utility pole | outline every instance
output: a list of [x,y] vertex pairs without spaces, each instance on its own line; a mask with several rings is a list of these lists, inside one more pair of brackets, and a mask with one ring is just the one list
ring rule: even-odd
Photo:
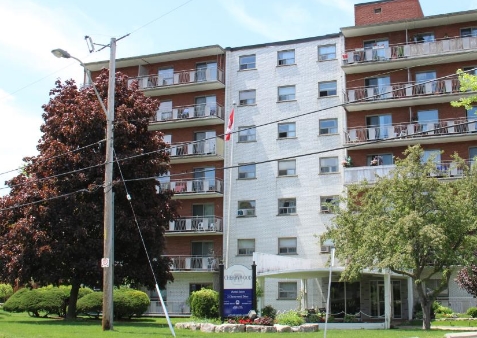
[[114,259],[114,224],[113,195],[112,179],[113,181],[113,147],[114,141],[113,128],[115,100],[115,68],[116,46],[116,39],[111,37],[110,48],[109,77],[108,88],[108,99],[106,122],[106,148],[105,171],[104,194],[104,226],[103,269],[103,298],[102,321],[102,330],[113,330],[113,303]]

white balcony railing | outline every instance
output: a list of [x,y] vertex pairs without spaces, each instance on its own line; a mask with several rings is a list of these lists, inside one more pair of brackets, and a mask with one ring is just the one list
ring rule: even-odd
[[434,121],[403,123],[398,123],[389,125],[364,127],[358,127],[350,128],[345,132],[346,136],[345,143],[355,143],[373,141],[378,139],[401,138],[406,138],[411,137],[416,138],[440,135],[449,135],[473,133],[473,132],[477,131],[477,121],[469,121],[465,118],[457,118],[455,119],[446,119]]
[[214,271],[218,270],[220,259],[216,256],[193,256],[171,255],[165,255],[171,259],[171,271]]
[[170,145],[169,151],[171,157],[178,157],[192,155],[217,155],[217,139],[208,139],[201,141],[197,141],[190,143],[175,143]]
[[[395,167],[395,165],[380,165],[376,166],[352,167],[344,168],[344,183],[347,184],[359,183],[365,180],[369,183],[375,183],[379,177],[389,177],[390,173]],[[430,176],[439,178],[444,177],[460,177],[464,174],[464,170],[456,162],[450,161],[443,161],[435,163],[435,169]],[[466,160],[466,164],[470,167],[474,164],[474,161]]]
[[456,75],[455,77],[431,81],[424,83],[412,82],[400,83],[394,83],[387,85],[368,87],[356,87],[347,89],[345,95],[346,103],[353,103],[388,100],[416,97],[423,96],[449,94],[460,92],[460,83]]
[[191,232],[210,233],[222,232],[223,230],[222,218],[218,217],[211,215],[213,216],[203,216],[183,217],[169,223],[169,228],[166,232],[172,233],[173,232],[181,232],[187,233]]
[[183,106],[170,108],[168,109],[160,108],[157,112],[155,121],[159,122],[175,120],[194,119],[204,118],[208,117],[215,116],[223,120],[224,118],[224,110],[222,106],[216,103],[209,103],[207,104],[202,104]]
[[179,180],[167,182],[161,182],[160,184],[162,190],[174,190],[175,194],[200,193],[223,193],[223,181],[219,179],[193,179],[189,180]]
[[209,68],[196,69],[179,71],[172,74],[172,77],[159,76],[158,74],[153,74],[131,78],[128,79],[128,85],[134,81],[138,81],[138,85],[139,89],[149,89],[161,87],[166,87],[178,85],[213,82],[218,81],[224,83],[224,74],[223,70],[215,67],[211,67]]
[[440,55],[446,53],[461,52],[477,48],[477,37],[471,36],[466,37],[457,37],[444,39],[428,42],[410,43],[387,46],[376,46],[372,48],[359,48],[354,50],[346,51],[343,55],[343,61],[344,65],[351,64],[369,62],[378,62],[387,61],[404,58],[417,57],[436,55]]

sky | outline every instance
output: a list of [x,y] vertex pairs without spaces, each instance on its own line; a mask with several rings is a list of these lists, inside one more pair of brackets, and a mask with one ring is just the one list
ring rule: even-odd
[[[42,105],[48,103],[50,90],[59,77],[62,81],[72,78],[81,84],[83,80],[83,71],[79,63],[71,59],[58,59],[51,54],[51,49],[62,48],[85,63],[109,59],[109,47],[99,52],[89,53],[84,37],[89,35],[95,44],[107,45],[112,37],[119,38],[131,34],[117,42],[117,58],[136,56],[218,44],[223,47],[234,47],[339,33],[340,27],[354,26],[354,3],[371,2],[367,0],[152,0],[139,0],[133,1],[113,0],[0,0],[0,112],[2,119],[0,123],[0,197],[8,192],[3,183],[18,173],[15,169],[21,166],[23,157],[37,155],[36,146],[41,136],[40,127],[42,123]],[[469,0],[456,2],[444,0],[419,0],[425,16],[477,9],[477,0]]]

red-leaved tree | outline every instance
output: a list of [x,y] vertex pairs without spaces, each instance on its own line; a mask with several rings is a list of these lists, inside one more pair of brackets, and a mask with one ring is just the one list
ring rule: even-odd
[[[103,227],[105,139],[106,118],[92,87],[78,88],[73,79],[62,83],[58,80],[54,89],[50,90],[50,101],[44,106],[42,136],[37,147],[40,155],[25,158],[24,171],[7,183],[11,189],[10,194],[0,199],[0,271],[5,281],[22,285],[33,281],[39,284],[71,284],[72,288],[67,317],[75,317],[78,290],[81,284],[99,288],[102,284],[102,270],[99,264],[103,254]],[[128,87],[127,77],[117,72],[115,97],[114,150],[119,164],[114,164],[114,237],[115,249],[114,276],[115,284],[145,285],[153,288],[154,282],[146,256],[120,174],[120,169],[124,176],[133,207],[160,286],[173,279],[169,269],[169,261],[161,256],[164,246],[164,229],[173,218],[177,217],[175,204],[169,191],[156,192],[157,180],[151,179],[126,181],[130,179],[150,178],[168,172],[169,156],[161,133],[148,131],[148,123],[156,113],[158,102],[144,96],[137,88],[137,82]],[[108,83],[108,71],[104,69],[95,81],[98,90],[106,105]]]

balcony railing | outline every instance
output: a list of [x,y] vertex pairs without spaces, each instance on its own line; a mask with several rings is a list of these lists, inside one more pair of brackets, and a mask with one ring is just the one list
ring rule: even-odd
[[390,125],[376,126],[350,128],[345,132],[346,136],[345,143],[356,143],[372,141],[379,139],[419,137],[426,137],[440,135],[451,135],[472,133],[477,130],[477,121],[469,121],[465,118],[459,118],[455,119],[451,119],[434,121],[430,121],[403,123],[398,123]]
[[379,86],[357,87],[347,89],[347,90],[344,96],[347,103],[362,102],[398,99],[422,96],[427,95],[438,95],[456,93],[460,91],[460,83],[457,77],[431,81],[425,83],[413,82],[399,83],[395,83],[388,85]]
[[160,108],[157,112],[156,118],[154,121],[160,122],[167,121],[177,120],[192,119],[197,119],[209,117],[217,117],[223,120],[224,118],[224,110],[222,106],[216,103],[209,103],[207,104],[201,104],[184,106],[176,107],[169,109]]
[[[390,173],[395,167],[395,165],[379,165],[377,166],[370,166],[358,167],[344,168],[344,183],[347,184],[358,183],[365,180],[369,183],[375,183],[378,177],[388,177]],[[460,177],[464,174],[464,170],[456,162],[450,161],[442,161],[435,164],[436,165],[435,170],[431,173],[430,177]],[[466,165],[470,166],[474,165],[474,161],[466,160]]]
[[176,194],[203,193],[223,193],[223,181],[219,179],[193,179],[189,180],[180,180],[160,183],[162,190],[173,190]]
[[170,258],[172,262],[171,265],[171,270],[176,271],[217,271],[219,266],[220,258],[216,256],[185,256],[169,255],[165,256]]
[[193,155],[217,155],[217,139],[209,139],[201,141],[196,141],[192,143],[179,143],[171,144],[171,147],[169,149],[171,157],[179,157]]
[[207,233],[211,233],[222,232],[223,230],[222,218],[213,215],[211,216],[203,216],[183,217],[169,223],[169,228],[166,232],[173,233],[171,232],[187,233],[194,232]]
[[137,80],[138,82],[139,89],[148,89],[161,87],[165,87],[188,84],[199,83],[214,82],[218,81],[224,83],[224,73],[222,69],[212,67],[209,68],[186,70],[174,72],[171,77],[167,77],[154,74],[136,77],[128,79],[128,85],[133,81]]
[[434,55],[439,55],[445,53],[459,52],[477,48],[477,37],[471,36],[467,37],[457,37],[427,42],[412,43],[392,45],[387,47],[383,46],[376,46],[372,48],[363,48],[347,51],[343,55],[343,64],[345,65],[358,63],[390,61],[403,58],[427,56]]

